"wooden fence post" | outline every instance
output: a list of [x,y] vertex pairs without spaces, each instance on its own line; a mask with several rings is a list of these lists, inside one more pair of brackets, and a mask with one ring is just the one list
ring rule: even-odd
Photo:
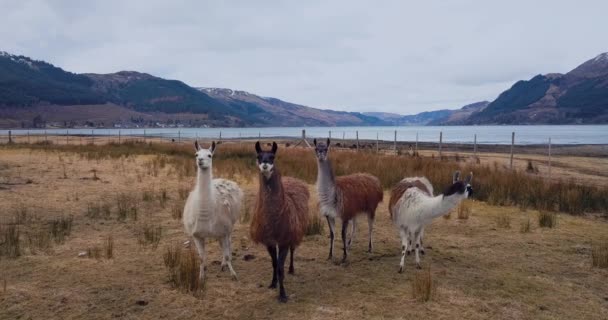
[[329,134],[328,137],[331,141],[331,130],[329,130]]
[[443,159],[442,158],[442,131],[440,131],[439,142],[439,160]]
[[380,152],[379,151],[379,133],[377,132],[376,147],[376,153]]
[[510,152],[510,168],[512,171],[513,167],[513,156],[514,146],[515,132],[512,132],[512,140]]
[[222,137],[222,133],[220,130],[219,135],[219,140],[221,143]]
[[477,136],[478,135],[474,134],[474,156],[477,162]]
[[343,135],[342,140],[344,144],[345,137],[345,133],[343,130]]
[[46,130],[44,131],[45,137],[45,143],[48,142],[47,131]]
[[144,138],[144,144],[146,141],[146,132],[145,128],[143,132]]
[[12,142],[12,133],[10,129],[8,132],[8,143],[11,144]]
[[69,144],[69,130],[66,130],[66,145]]
[[356,131],[356,146],[358,152],[359,150],[359,140],[358,131]]
[[[181,132],[182,131],[178,130],[178,143],[181,143]],[[220,133],[220,141],[221,139],[221,131]]]
[[94,139],[95,141],[94,135],[94,131],[92,128],[91,133],[92,144],[94,144]]
[[394,149],[396,155],[397,153],[397,130],[395,130],[394,133]]
[[414,153],[417,157],[418,155],[418,132],[416,132],[416,138],[415,147],[415,151]]
[[552,160],[551,153],[551,139],[549,136],[548,145],[548,173],[549,181],[551,178],[551,164]]
[[30,133],[28,129],[27,134],[27,142],[29,145],[30,141]]
[[121,131],[119,128],[118,135],[118,142],[120,145],[121,141]]

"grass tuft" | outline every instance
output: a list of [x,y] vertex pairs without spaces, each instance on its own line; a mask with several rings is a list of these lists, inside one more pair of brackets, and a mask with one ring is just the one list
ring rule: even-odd
[[158,248],[162,235],[162,226],[158,225],[143,224],[137,231],[137,236],[138,242],[141,246],[146,247],[150,246],[154,249]]
[[423,270],[415,271],[414,276],[412,283],[412,294],[414,299],[420,302],[426,302],[430,300],[435,297],[436,290],[436,286],[432,277],[431,270],[432,268],[428,267]]
[[105,258],[108,259],[112,259],[114,255],[113,256],[114,242],[113,237],[112,235],[108,236],[108,237],[104,243],[104,248]]
[[608,268],[608,241],[601,242],[592,244],[592,266],[599,268]]
[[457,218],[460,220],[467,220],[469,217],[471,213],[471,203],[470,201],[465,199],[465,200],[460,203],[457,210]]
[[520,228],[520,232],[523,233],[529,233],[531,230],[531,223],[529,218],[525,218],[527,219],[521,223]]
[[544,211],[540,211],[538,215],[538,222],[540,227],[547,228],[554,228],[557,224],[557,214],[556,214],[552,212]]
[[507,229],[511,227],[511,218],[508,214],[504,213],[499,213],[496,218],[496,223],[499,228],[503,228]]
[[316,214],[312,216],[311,215],[310,220],[305,232],[305,235],[309,236],[314,235],[322,235],[323,233],[323,224],[321,219],[319,215]]
[[187,292],[196,294],[202,289],[199,282],[200,261],[198,255],[192,248],[184,249],[178,244],[168,247],[163,255],[163,259],[169,275],[169,279],[173,287],[183,292]]

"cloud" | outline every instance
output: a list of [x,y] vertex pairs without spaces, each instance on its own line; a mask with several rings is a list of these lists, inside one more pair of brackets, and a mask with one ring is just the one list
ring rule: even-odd
[[71,71],[105,73],[123,70],[136,70],[183,81],[193,86],[234,88],[312,106],[354,111],[377,110],[407,114],[440,108],[452,108],[480,100],[491,100],[517,80],[530,78],[539,73],[566,72],[607,49],[602,42],[608,22],[602,15],[608,10],[607,1],[512,1],[500,3],[485,1],[433,2],[407,1],[386,1],[375,3],[359,1],[131,1],[0,1],[4,12],[0,32],[0,49],[48,61]]

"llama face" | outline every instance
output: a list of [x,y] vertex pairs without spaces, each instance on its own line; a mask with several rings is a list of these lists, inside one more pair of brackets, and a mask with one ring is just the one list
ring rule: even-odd
[[330,139],[327,139],[327,143],[325,144],[322,142],[317,143],[317,139],[314,139],[315,151],[316,156],[319,161],[325,161],[328,159],[328,155],[330,143]]
[[197,141],[195,141],[195,146],[196,154],[195,152],[196,162],[198,167],[203,170],[206,170],[212,167],[212,159],[215,148],[215,142],[212,142],[212,144],[211,148],[207,149],[201,148]]
[[471,185],[472,181],[472,172],[468,175],[465,181],[459,180],[460,172],[456,171],[453,177],[453,184],[449,186],[444,190],[443,195],[446,196],[450,196],[456,194],[464,196],[464,198],[470,197],[473,193],[473,189]]
[[273,141],[272,151],[262,151],[259,141],[256,144],[256,148],[257,156],[256,161],[259,169],[263,176],[267,179],[271,177],[274,171],[274,164],[276,152],[278,148],[277,144]]

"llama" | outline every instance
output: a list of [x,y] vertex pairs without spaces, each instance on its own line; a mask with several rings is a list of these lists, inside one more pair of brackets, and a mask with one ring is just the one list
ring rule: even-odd
[[[330,244],[328,260],[333,259],[334,240],[335,218],[340,218],[342,222],[343,264],[347,261],[348,252],[353,241],[356,228],[356,216],[363,213],[367,215],[369,236],[368,253],[373,251],[372,234],[376,208],[383,199],[383,190],[378,178],[367,173],[357,173],[345,176],[336,177],[332,169],[331,162],[328,158],[330,139],[325,144],[314,139],[315,150],[318,166],[317,187],[319,198],[319,206],[321,214],[326,217],[330,231]],[[351,235],[347,242],[346,236],[348,225],[352,221]]]
[[259,189],[255,211],[252,218],[250,232],[253,241],[265,245],[271,258],[273,270],[273,276],[269,288],[276,289],[278,279],[279,285],[279,302],[288,302],[284,286],[284,264],[289,250],[291,254],[289,273],[294,274],[293,262],[295,249],[301,242],[308,224],[309,214],[308,210],[309,194],[307,186],[303,181],[289,177],[282,177],[275,163],[275,159],[278,146],[273,142],[271,152],[263,151],[258,141],[255,146],[257,154],[257,164],[260,171],[259,178]]
[[212,179],[212,161],[215,148],[215,142],[213,142],[210,149],[204,149],[195,141],[197,172],[196,184],[194,190],[190,192],[185,205],[183,215],[183,221],[186,233],[193,238],[201,261],[199,275],[200,282],[204,285],[205,277],[205,239],[210,238],[215,238],[219,240],[223,253],[221,265],[221,270],[228,268],[233,279],[237,281],[237,275],[233,268],[231,261],[232,256],[231,247],[231,234],[235,223],[240,215],[240,209],[243,198],[243,192],[235,182],[223,179]]
[[431,223],[433,219],[446,214],[463,200],[472,195],[473,191],[471,185],[473,173],[471,172],[464,182],[459,180],[460,172],[456,171],[453,176],[453,181],[451,185],[447,187],[441,195],[437,196],[433,196],[433,188],[429,181],[424,177],[406,178],[402,180],[393,187],[389,204],[389,210],[392,220],[399,230],[401,239],[402,250],[399,273],[403,272],[406,252],[409,254],[408,245],[415,244],[415,259],[417,268],[421,269],[420,262],[419,253],[422,249],[422,241],[425,226]]

